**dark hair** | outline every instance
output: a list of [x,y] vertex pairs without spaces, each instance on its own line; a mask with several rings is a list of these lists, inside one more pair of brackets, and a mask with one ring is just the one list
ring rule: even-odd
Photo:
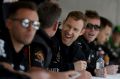
[[112,28],[113,26],[112,22],[106,18],[104,17],[100,17],[101,25],[101,29],[104,29],[108,24],[108,27]]
[[[33,2],[38,5],[43,2],[47,0],[26,0],[29,1]],[[18,0],[21,1],[27,1],[25,0]]]
[[71,11],[67,16],[65,20],[65,21],[68,20],[69,17],[71,17],[75,20],[83,20],[84,21],[84,25],[86,25],[86,16],[80,11]]
[[24,8],[36,11],[37,13],[37,7],[35,3],[28,1],[30,2],[24,1],[17,1],[19,2],[14,2],[10,4],[10,7],[8,11],[7,18],[14,17],[15,16],[17,11],[20,9]]
[[39,6],[38,10],[39,20],[41,23],[41,28],[47,28],[52,26],[55,21],[59,19],[61,12],[62,11],[58,4],[50,2],[43,2],[45,3],[41,3]]
[[100,18],[99,14],[95,11],[90,10],[86,10],[85,14],[87,18],[92,18],[90,19],[98,18],[99,19]]
[[113,33],[120,33],[120,25],[116,25],[113,30]]

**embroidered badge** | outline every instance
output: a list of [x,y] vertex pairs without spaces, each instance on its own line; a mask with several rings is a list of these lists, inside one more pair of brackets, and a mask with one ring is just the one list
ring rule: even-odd
[[42,62],[44,61],[44,56],[42,51],[39,51],[35,53],[35,61]]
[[0,39],[0,56],[5,57],[6,57],[6,55],[4,47],[4,40]]

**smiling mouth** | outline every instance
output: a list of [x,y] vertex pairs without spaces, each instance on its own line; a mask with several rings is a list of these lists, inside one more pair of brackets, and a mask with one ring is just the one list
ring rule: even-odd
[[70,35],[66,34],[64,36],[65,39],[70,39],[72,37]]
[[93,34],[87,34],[90,36],[96,36]]

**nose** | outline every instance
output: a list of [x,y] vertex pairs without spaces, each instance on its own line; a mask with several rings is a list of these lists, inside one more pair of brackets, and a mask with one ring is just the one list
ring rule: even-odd
[[94,31],[96,29],[93,27],[90,29]]
[[34,29],[32,25],[32,23],[29,23],[28,31],[29,30],[30,31]]
[[72,28],[71,30],[70,28],[68,31],[69,34],[72,34],[73,32]]

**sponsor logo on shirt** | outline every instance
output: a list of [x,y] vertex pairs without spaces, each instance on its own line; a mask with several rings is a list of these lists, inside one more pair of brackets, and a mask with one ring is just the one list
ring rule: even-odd
[[35,61],[36,61],[40,63],[41,63],[42,67],[44,64],[44,55],[42,51],[39,51],[35,53]]
[[4,57],[5,59],[6,55],[4,47],[4,40],[0,39],[0,56]]

